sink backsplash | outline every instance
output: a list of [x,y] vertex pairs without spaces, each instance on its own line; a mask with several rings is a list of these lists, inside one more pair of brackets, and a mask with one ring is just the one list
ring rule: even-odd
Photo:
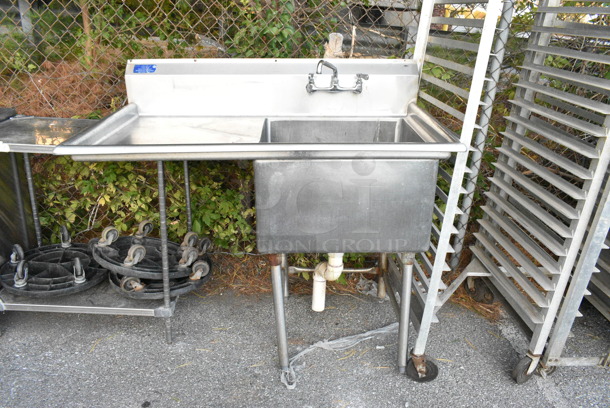
[[[369,74],[369,80],[364,81],[362,94],[355,94],[350,92],[334,93],[323,92],[307,93],[306,88],[309,73],[314,73],[319,59],[157,59],[153,60],[130,60],[127,65],[126,74],[128,102],[137,104],[139,116],[359,116],[406,116],[408,104],[416,98],[418,90],[417,68],[413,60],[361,60],[335,59],[329,60],[337,67],[339,80],[343,86],[353,86],[356,73]],[[330,73],[316,74],[316,82],[320,85],[330,82]]]

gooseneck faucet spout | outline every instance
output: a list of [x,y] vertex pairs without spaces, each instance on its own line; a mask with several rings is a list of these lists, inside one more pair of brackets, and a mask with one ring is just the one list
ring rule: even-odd
[[324,60],[320,60],[317,65],[316,70],[316,74],[321,74],[323,69],[321,68],[326,67],[332,70],[331,85],[331,86],[334,84],[338,84],[338,70],[336,66],[329,62]]
[[338,70],[335,65],[325,60],[320,60],[317,64],[315,72],[316,75],[320,75],[324,66],[332,70],[330,86],[326,87],[320,87],[316,85],[314,72],[308,75],[308,82],[306,86],[307,93],[313,93],[317,91],[324,91],[333,93],[340,92],[352,92],[358,94],[362,92],[362,86],[363,80],[368,80],[369,76],[366,74],[356,74],[356,79],[355,86],[350,88],[346,88],[339,85]]
[[334,75],[337,75],[338,73],[336,66],[329,62],[324,60],[320,60],[317,65],[316,72],[317,74],[321,74],[322,72],[322,67],[324,66],[332,70]]

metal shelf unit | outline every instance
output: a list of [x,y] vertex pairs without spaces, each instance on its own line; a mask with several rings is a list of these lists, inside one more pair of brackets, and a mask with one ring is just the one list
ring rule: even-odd
[[[451,272],[457,268],[461,257],[478,179],[489,130],[489,126],[499,82],[515,4],[514,0],[502,1],[501,13],[496,29],[492,53],[489,57],[489,64],[485,77],[485,84],[483,96],[480,100],[480,109],[478,113],[466,166],[463,175],[463,181],[452,231],[451,242],[447,254],[449,258],[443,272]],[[436,308],[437,311],[445,304],[462,283],[469,278],[488,276],[486,272],[466,270],[446,284],[441,280]],[[429,96],[424,85],[420,91],[420,96],[442,112],[442,116],[437,119],[443,121],[450,117],[452,121],[463,124],[465,117],[461,110],[450,106],[448,101],[444,102]],[[472,76],[474,69],[459,62],[463,55],[453,55],[454,61],[426,54],[425,61],[439,65],[454,72]],[[422,77],[424,84],[428,81],[435,85],[445,89],[445,100],[458,100],[465,97],[466,90],[452,86],[428,75]],[[424,283],[417,284],[419,298],[422,299],[427,290],[427,279],[421,276],[429,276],[432,270],[431,262],[428,257],[422,256],[417,267],[418,275]],[[443,219],[441,206],[446,206],[448,198],[447,191],[439,188],[437,199],[438,205],[435,212],[441,226]],[[439,173],[449,185],[453,177],[453,171],[449,167]],[[436,17],[432,21],[439,24],[445,23],[460,24],[461,20]],[[457,25],[458,29],[467,30],[471,27],[480,27],[481,23],[467,21],[462,28]],[[448,49],[456,48],[467,52],[471,44],[452,44]],[[437,242],[440,236],[440,228],[435,228],[432,241]],[[477,2],[465,2],[471,6],[477,6]],[[443,42],[434,41],[437,46]]]
[[[13,311],[100,314],[160,317],[165,318],[166,339],[169,344],[172,340],[171,322],[177,299],[170,298],[169,271],[167,247],[166,195],[164,169],[164,163],[160,160],[157,164],[157,174],[159,198],[160,234],[162,251],[163,301],[147,301],[126,299],[111,290],[107,282],[81,293],[64,297],[47,299],[34,299],[13,295],[0,289],[0,312]],[[63,120],[46,118],[41,123],[39,118],[18,117],[20,122],[37,121],[38,124],[24,126],[20,123],[19,135],[24,139],[16,143],[10,132],[3,128],[4,132],[0,138],[5,151],[10,155],[11,162],[16,166],[15,154],[23,153],[24,170],[31,208],[32,220],[38,247],[42,245],[42,236],[35,195],[35,188],[29,154],[34,153],[50,154],[54,145],[39,146],[27,130],[36,129],[40,139],[40,133],[48,129],[49,123]],[[191,226],[190,189],[188,162],[184,162],[187,217],[189,231]],[[19,190],[18,195],[21,217],[26,217],[24,198]],[[22,180],[14,180],[15,189],[20,184]],[[19,178],[19,172],[15,169],[15,176]],[[9,122],[4,122],[3,126],[8,127]],[[28,235],[25,230],[22,235]]]
[[[604,180],[610,157],[610,144],[606,143],[610,125],[610,81],[598,75],[610,62],[608,55],[581,50],[588,47],[594,51],[601,49],[610,37],[610,31],[591,20],[573,18],[590,14],[588,7],[562,8],[560,0],[545,0],[539,8],[528,44],[511,111],[493,177],[489,179],[492,186],[487,195],[487,204],[483,208],[485,215],[479,222],[480,230],[475,235],[478,243],[471,248],[476,260],[467,269],[490,275],[490,280],[533,333],[527,354],[514,369],[513,376],[518,383],[526,381],[537,367],[554,323]],[[587,21],[577,23],[565,22],[565,15],[572,16],[570,20]],[[604,9],[605,16],[610,10]]]
[[[491,108],[494,85],[498,75],[489,76],[489,63],[497,29],[505,36],[512,11],[512,1],[502,4],[502,0],[478,1],[444,1],[424,2],[413,58],[423,72],[424,64],[432,64],[459,73],[470,86],[466,89],[426,73],[422,73],[419,100],[426,105],[429,112],[440,112],[436,116],[441,124],[449,118],[460,122],[461,131],[457,138],[466,146],[477,145],[480,154],[481,140],[485,140],[487,124],[476,121],[482,106],[487,110]],[[463,198],[467,191],[464,187],[464,179],[476,180],[476,172],[482,156],[472,153],[476,150],[472,148],[468,151],[458,153],[443,166],[439,167],[439,184],[436,191],[436,205],[434,209],[435,224],[432,229],[431,246],[428,252],[417,254],[413,263],[409,254],[395,254],[382,258],[382,268],[390,297],[397,302],[396,309],[400,316],[401,327],[408,326],[409,318],[417,330],[417,338],[409,356],[423,380],[426,376],[425,348],[432,323],[437,321],[436,312],[445,301],[438,294],[448,289],[442,280],[443,273],[450,270],[447,256],[456,252],[451,243],[452,236],[458,233],[455,223],[465,214],[461,207],[465,202]],[[453,19],[433,16],[434,7],[439,4],[463,5],[469,7],[477,6],[485,8],[484,18],[464,19]],[[469,42],[440,37],[436,32],[431,33],[431,24],[441,24],[478,30],[477,42]],[[442,101],[426,89],[426,85],[437,87],[467,101],[459,110]],[[402,336],[399,329],[399,348],[398,365],[403,371],[405,364],[407,335]],[[432,48],[444,50],[458,62],[436,56],[431,52]],[[472,55],[471,66],[459,61],[459,57],[463,52]],[[495,44],[499,52],[491,67],[499,65],[502,58],[502,46]],[[498,27],[498,20],[502,13],[502,23]],[[487,96],[482,100],[484,88]],[[409,304],[402,300],[411,298]],[[442,188],[445,183],[449,188]]]
[[600,264],[600,252],[609,250],[606,242],[610,225],[610,178],[605,184],[605,188],[597,206],[595,215],[589,227],[589,231],[571,279],[541,361],[541,367],[548,371],[550,367],[561,366],[602,366],[610,367],[610,349],[600,356],[568,357],[562,356],[571,330],[576,317],[580,317],[579,308],[583,299],[588,292],[591,297],[592,293],[587,290],[587,285],[596,285],[595,298],[599,302],[592,302],[594,306],[598,307],[603,314],[608,318],[607,304],[610,297],[610,289],[599,284],[594,276],[605,273],[608,277],[608,271],[600,268],[596,268],[596,264]]

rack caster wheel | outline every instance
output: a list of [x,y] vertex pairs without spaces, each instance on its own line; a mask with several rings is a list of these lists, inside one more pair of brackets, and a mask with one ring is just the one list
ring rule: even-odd
[[201,279],[205,277],[209,274],[210,270],[210,266],[207,262],[203,260],[199,260],[192,265],[192,272],[189,277],[190,280],[197,280]]
[[141,260],[143,260],[146,255],[146,248],[142,245],[138,244],[134,244],[129,248],[128,253],[123,263],[124,266],[129,267],[137,265]]
[[197,245],[198,251],[199,249],[199,254],[202,255],[206,254],[212,245],[212,243],[210,239],[206,237],[202,237],[204,238],[201,238]]
[[140,222],[138,226],[138,230],[135,235],[136,238],[143,238],[147,236],[153,231],[154,227],[153,223],[149,220],[145,220],[141,222]]
[[80,258],[76,257],[74,260],[73,270],[74,274],[74,283],[77,284],[82,284],[86,282],[86,278],[85,271],[82,265]]
[[472,280],[472,284],[466,283],[466,289],[472,298],[477,302],[487,304],[492,304],[495,299],[494,294],[482,280],[483,279],[478,278]]
[[181,248],[194,247],[196,247],[197,243],[199,239],[198,235],[195,232],[189,231],[185,236],[182,243],[181,244]]
[[14,287],[20,289],[25,288],[28,284],[29,271],[29,267],[25,260],[21,260],[17,266],[16,271],[14,275]]
[[528,374],[527,372],[533,360],[530,356],[525,356],[520,360],[512,371],[511,375],[517,384],[522,384],[528,381],[532,376],[535,370]]
[[406,375],[411,379],[417,382],[423,383],[432,381],[437,378],[439,372],[438,367],[435,363],[427,359],[425,361],[425,375],[421,376],[418,372],[414,362],[412,358],[409,358],[407,362],[406,371]]
[[107,227],[102,231],[101,238],[98,242],[97,245],[104,247],[111,245],[111,244],[119,238],[119,233],[117,229],[114,227],[110,226],[108,227]]
[[128,292],[137,292],[142,290],[145,286],[141,281],[139,278],[131,277],[125,277],[120,280],[120,287],[123,291]]
[[181,259],[180,258],[178,267],[187,267],[197,260],[198,254],[198,250],[195,248],[191,246],[187,246],[183,251]]

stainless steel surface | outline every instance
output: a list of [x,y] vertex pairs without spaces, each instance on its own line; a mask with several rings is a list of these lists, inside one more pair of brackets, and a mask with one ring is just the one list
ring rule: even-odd
[[[392,302],[398,318],[400,318],[400,301],[399,297],[402,283],[402,268],[400,264],[400,254],[393,254],[388,257],[388,268],[384,276],[387,287],[386,291]],[[412,279],[412,291],[411,302],[409,307],[410,311],[410,315],[409,319],[415,330],[420,331],[424,307],[424,301],[418,296],[413,296],[417,287],[417,281]],[[439,321],[435,313],[431,318],[433,323],[438,323]],[[415,267],[418,263],[417,261],[413,263]]]
[[0,108],[0,122],[5,120],[16,115],[17,113],[15,109],[13,108]]
[[[445,200],[442,193],[438,195],[446,204],[442,212],[442,225],[438,234],[438,240],[436,245],[431,245],[431,251],[434,258],[427,287],[421,287],[419,282],[413,282],[417,295],[414,303],[417,307],[421,304],[423,309],[417,338],[411,354],[418,356],[424,355],[429,332],[438,308],[438,292],[446,287],[441,279],[444,272],[450,269],[446,262],[448,253],[455,251],[451,245],[451,239],[456,230],[454,223],[461,211],[459,206],[463,193],[464,177],[470,158],[468,152],[459,152],[455,157],[449,190]],[[434,105],[463,121],[460,134],[460,141],[470,148],[477,126],[477,117],[480,113],[481,99],[487,74],[491,52],[501,8],[501,0],[491,0],[487,2],[485,15],[479,43],[458,44],[451,40],[443,39],[441,45],[447,48],[459,47],[466,50],[472,46],[477,54],[469,90],[469,95],[465,110],[463,113],[436,99],[439,104]],[[428,100],[435,99],[420,91],[419,96]],[[419,57],[423,59],[426,45],[422,44],[423,52],[419,52]],[[428,43],[435,43],[434,37],[428,37]],[[426,6],[426,14],[433,11],[429,9],[435,6]],[[419,258],[429,259],[427,254],[420,254]],[[423,26],[421,30],[429,30],[431,26]],[[421,38],[425,39],[426,35],[422,34]],[[421,37],[418,32],[418,42]],[[421,47],[418,43],[416,48]]]
[[[428,152],[445,152],[454,151],[462,147],[450,135],[423,128],[422,121],[418,121],[414,116],[410,116],[405,119],[385,118],[376,118],[358,119],[346,118],[324,119],[318,118],[296,119],[273,119],[265,121],[261,139],[261,143],[308,144],[331,144],[331,147],[337,144],[386,144],[393,143],[406,146],[393,146],[393,148],[406,149],[419,153]],[[413,157],[427,158],[425,155],[418,155]]]
[[[67,298],[40,299],[24,298],[10,294],[5,291],[0,291],[0,311],[19,311],[126,315],[159,317],[165,318],[167,340],[171,342],[171,317],[174,311],[176,300],[172,300],[166,295],[164,304],[160,306],[158,301],[134,300],[119,297],[109,285],[105,283],[82,293],[74,294]],[[4,198],[0,204],[0,225],[3,229],[3,233],[0,237],[1,248],[0,261],[4,262],[7,258],[13,244],[19,243],[26,249],[30,247],[28,243],[29,225],[29,214],[24,201],[21,190],[26,189],[21,185],[24,178],[21,174],[21,169],[25,168],[20,161],[21,156],[14,153],[9,153],[4,161],[0,156],[0,170],[5,177],[0,180],[0,192]],[[158,163],[159,187],[160,215],[162,226],[161,236],[166,244],[163,250],[163,266],[164,278],[167,278],[167,228],[162,225],[165,221],[165,189],[163,175],[163,164]],[[169,294],[168,279],[164,279],[164,294]],[[28,229],[25,233],[18,229]]]
[[[259,117],[300,115],[305,116],[352,116],[405,115],[408,103],[415,99],[418,85],[416,64],[410,60],[329,59],[338,69],[338,80],[345,87],[354,86],[356,73],[369,73],[369,80],[364,82],[362,94],[347,92],[336,93],[318,92],[309,95],[305,88],[309,74],[315,70],[318,59],[236,59],[211,59],[133,60],[128,62],[125,77],[129,103],[137,104],[141,116],[206,116]],[[331,74],[316,75],[316,83],[320,86],[330,85]],[[137,66],[154,66],[154,72],[141,73]]]
[[464,151],[465,147],[461,144],[431,118],[414,106],[410,108],[412,112],[404,118],[382,117],[359,118],[345,117],[284,117],[140,117],[135,105],[129,105],[88,130],[56,147],[54,153],[61,155],[72,155],[77,159],[81,156],[106,160],[167,160],[254,159],[290,158],[294,159],[378,157],[387,158],[417,158],[422,157],[447,158],[451,152]]
[[[456,270],[462,257],[462,252],[470,218],[470,213],[473,206],[481,164],[488,136],[496,94],[499,89],[498,83],[501,75],[503,62],[515,5],[513,0],[503,1],[501,15],[497,28],[497,37],[494,43],[493,53],[490,57],[488,72],[488,79],[485,84],[484,96],[482,100],[482,111],[477,122],[478,128],[472,142],[471,157],[468,164],[468,170],[465,175],[464,187],[466,191],[459,204],[462,214],[459,215],[456,225],[458,232],[453,241],[453,247],[454,251],[450,259],[450,267]],[[442,296],[447,300],[451,294],[445,290]]]
[[[610,63],[608,58],[573,45],[584,33],[583,28],[588,27],[587,36],[596,37],[602,33],[607,37],[607,29],[591,20],[573,25],[562,21],[554,11],[537,14],[520,76],[505,136],[492,181],[489,206],[483,207],[485,214],[473,253],[490,273],[492,282],[532,331],[527,356],[533,356],[534,367],[543,351],[557,353],[561,348],[581,299],[587,273],[573,269],[578,256],[587,257],[582,246],[602,186],[605,182],[610,156],[610,146],[607,139],[610,134],[610,105],[605,101],[590,101],[581,96],[587,93],[609,94],[610,84],[597,70],[585,69],[593,61],[600,64]],[[563,68],[544,66],[548,55],[569,57],[571,64]],[[543,10],[557,10],[560,0],[546,0],[540,4]],[[551,86],[542,76],[564,86]],[[548,341],[554,326],[557,333]],[[532,239],[519,240],[522,235]],[[589,12],[582,8],[583,17]],[[565,44],[563,49],[556,44]],[[530,283],[533,277],[537,284]]]
[[429,244],[437,165],[436,160],[260,160],[255,162],[255,183],[257,218],[257,248],[262,253],[342,252],[412,252],[428,250]]
[[324,66],[332,70],[332,75],[333,79],[331,79],[331,83],[336,82],[334,81],[338,82],[338,70],[335,65],[324,60],[320,60],[317,65],[315,73],[318,74],[322,74],[322,70]]
[[[317,86],[362,88],[362,93],[307,92],[303,86],[316,60],[139,60],[128,63],[126,78],[129,105],[88,131],[56,148],[54,153],[71,155],[78,160],[159,160],[260,159],[255,165],[259,170],[256,176],[259,251],[276,253],[297,252],[363,252],[426,251],[429,246],[438,159],[449,157],[452,152],[466,153],[466,147],[414,104],[418,87],[417,67],[413,61],[332,60],[339,74],[315,76]],[[261,231],[267,226],[283,226],[278,220],[286,220],[285,231]],[[286,185],[277,189],[278,173],[285,178]],[[283,251],[285,238],[297,246]],[[278,337],[284,319],[278,315]],[[278,190],[288,193],[276,202]],[[279,281],[273,291],[279,293],[283,285]],[[369,79],[363,83],[363,74],[368,73]],[[423,319],[424,326],[434,318]],[[271,173],[261,175],[261,168]],[[264,241],[271,245],[264,249]]]
[[284,305],[284,292],[282,280],[282,272],[280,263],[278,258],[277,265],[272,265],[271,269],[273,292],[274,306],[276,321],[276,327],[278,342],[278,351],[280,363],[280,367],[283,371],[288,369],[288,347],[286,325]]
[[192,216],[191,199],[190,176],[189,165],[188,161],[183,161],[183,166],[185,183],[185,200],[187,216],[187,231],[192,231]]
[[[307,76],[316,66],[318,60],[303,59],[291,60],[214,59],[210,60],[136,60],[128,62],[126,77],[129,104],[91,129],[63,143],[54,150],[55,154],[72,155],[78,160],[177,160],[303,158],[403,158],[420,157],[419,152],[429,152],[435,158],[448,157],[449,153],[466,149],[413,102],[417,95],[417,72],[414,62],[409,60],[331,60],[338,73],[333,79],[343,82],[363,71],[370,75],[361,95],[348,92],[333,94],[323,92],[308,94],[304,86]],[[394,121],[396,130],[405,131],[396,138],[375,139],[375,134],[369,132],[369,137],[334,139],[328,136],[324,143],[315,143],[308,139],[305,121],[315,121],[315,129],[329,134],[349,130],[352,134],[368,120],[371,127],[376,122]],[[263,130],[272,128],[282,121],[294,121],[296,126],[303,126],[300,142],[270,139]],[[320,86],[332,76],[319,74],[315,79]],[[325,126],[317,122],[324,120],[332,121]],[[412,137],[414,131],[420,138]]]
[[[573,273],[549,340],[544,351],[542,362],[548,365],[560,365],[567,341],[582,301],[586,292],[608,234],[610,226],[610,182],[606,181],[603,192],[600,196],[596,213],[591,225],[577,264]],[[597,365],[610,355],[608,350],[604,356],[591,359],[584,358],[576,359],[571,364],[586,365]],[[610,297],[610,291],[604,294],[606,298]]]
[[55,146],[63,142],[78,133],[90,127],[97,122],[93,120],[80,119],[45,118],[38,117],[15,116],[0,122],[0,149],[4,148],[4,151],[27,153],[52,153]]
[[283,293],[285,298],[289,298],[289,274],[290,268],[288,264],[288,258],[286,254],[281,254],[280,257],[280,263],[282,274],[282,279]]
[[[178,161],[217,160],[248,160],[281,159],[296,160],[319,159],[403,159],[416,158],[416,153],[399,151],[381,150],[382,146],[370,145],[378,148],[367,151],[355,150],[321,151],[323,150],[281,151],[273,150],[257,152],[215,152],[195,153],[191,152],[181,153],[163,153],[121,154],[117,153],[100,155],[96,154],[81,154],[72,156],[72,160],[85,162],[92,161],[100,162],[105,161]],[[430,158],[441,159],[446,157],[448,153],[440,152],[425,152]],[[360,146],[346,145],[346,148],[356,149]],[[308,145],[300,145],[305,149]]]
[[599,273],[594,274],[591,279],[587,289],[591,294],[585,296],[589,302],[596,307],[605,318],[610,321],[610,250],[608,245],[609,241],[606,238],[605,248],[603,249],[597,262],[597,268],[599,269]]
[[[160,236],[161,242],[162,274],[164,307],[169,308],[171,302],[170,295],[169,268],[168,245],[166,207],[166,195],[164,173],[164,165],[162,161],[158,161],[157,166],[158,189],[159,199]],[[165,320],[166,336],[166,340],[169,345],[172,342],[171,317],[166,317]]]
[[34,185],[34,181],[32,176],[32,172],[30,160],[29,153],[24,153],[23,156],[25,173],[28,190],[33,221],[35,234],[36,238],[36,242],[38,247],[42,246],[42,237],[40,220],[38,214]]
[[401,256],[402,270],[402,278],[400,300],[399,332],[398,347],[398,365],[400,373],[405,373],[407,360],[409,323],[411,298],[411,290],[413,275],[414,254],[404,254]]
[[9,153],[9,157],[11,169],[9,174],[13,177],[12,178],[14,201],[16,204],[17,213],[12,215],[14,221],[18,221],[20,225],[20,234],[19,236],[23,241],[25,248],[29,248],[30,244],[28,222],[28,214],[26,214],[25,200],[23,199],[24,193],[22,186],[21,169],[19,168],[18,161],[22,158],[13,153]]

